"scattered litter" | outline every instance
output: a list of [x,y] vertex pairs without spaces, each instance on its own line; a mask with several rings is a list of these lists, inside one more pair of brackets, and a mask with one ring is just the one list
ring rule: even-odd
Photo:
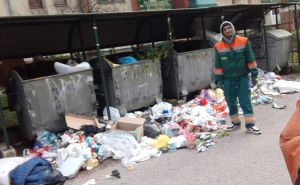
[[282,80],[280,80],[274,84],[274,88],[280,89],[279,90],[279,92],[284,93],[290,92],[288,93],[296,92],[300,92],[300,82],[290,81]]
[[259,96],[255,102],[254,100],[254,104],[271,104],[273,102],[273,98],[272,97],[263,95],[264,96]]
[[[117,121],[120,117],[120,113],[118,109],[113,107],[109,107],[110,114],[112,122],[113,121]],[[103,116],[107,121],[108,119],[108,115],[107,108],[106,106],[103,110]]]
[[83,168],[84,168],[89,171],[90,170],[98,166],[99,166],[99,162],[98,159],[90,159],[88,160],[87,160],[83,166]]
[[64,177],[72,178],[73,177],[76,175],[84,163],[84,162],[83,158],[74,158],[68,157],[63,163],[57,170],[61,172]]
[[105,178],[111,179],[115,179],[119,178],[117,179],[121,178],[120,173],[117,169],[115,171],[114,169],[110,175],[106,175]]
[[91,179],[89,180],[82,185],[95,185],[96,184],[96,180],[95,179]]
[[[195,150],[198,152],[205,152],[211,147],[215,145],[215,137],[222,138],[228,136],[230,132],[226,131],[228,115],[229,110],[225,99],[223,89],[213,89],[203,90],[190,101],[185,100],[181,103],[167,103],[157,98],[157,104],[144,111],[136,111],[131,113],[127,113],[124,117],[120,117],[119,110],[113,107],[109,108],[111,114],[112,120],[104,122],[93,116],[86,116],[67,114],[65,116],[67,125],[70,129],[63,133],[55,134],[45,131],[39,132],[33,149],[24,149],[24,156],[28,157],[41,156],[57,165],[59,171],[65,176],[70,178],[75,176],[81,168],[87,170],[91,170],[99,165],[104,160],[109,158],[116,159],[120,159],[123,166],[129,169],[134,169],[138,162],[146,161],[153,157],[160,157],[162,153],[175,151],[182,148],[187,148]],[[258,84],[251,89],[252,99],[252,104],[271,104],[274,109],[285,109],[286,105],[278,105],[274,100],[279,94],[290,92],[294,92],[298,84],[300,93],[300,82],[296,83],[282,80],[282,78],[274,73],[266,73],[260,72]],[[115,170],[104,178],[120,179],[120,174],[118,170]],[[96,179],[91,179],[83,185],[91,185],[96,184]],[[103,111],[103,119],[108,120],[106,108]],[[240,106],[239,113],[242,113]]]
[[286,107],[286,105],[278,105],[277,103],[273,102],[272,107],[276,109],[285,109]]
[[225,131],[219,132],[217,133],[218,137],[218,138],[222,138],[230,135],[228,131],[224,130]]
[[100,124],[95,116],[86,116],[78,115],[67,113],[65,115],[65,119],[68,127],[76,130],[80,130],[80,128],[84,125],[90,125],[99,126]]

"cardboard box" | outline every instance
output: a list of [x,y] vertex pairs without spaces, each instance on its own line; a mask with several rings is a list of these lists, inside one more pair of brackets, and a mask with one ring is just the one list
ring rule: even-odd
[[94,116],[85,116],[77,115],[69,113],[66,113],[65,116],[66,123],[68,127],[76,130],[80,130],[81,126],[84,125],[93,125],[98,127],[98,129],[100,125],[96,117]]
[[123,118],[119,118],[117,122],[114,124],[113,124],[111,128],[114,130],[121,130],[126,132],[134,136],[139,143],[144,135],[144,129],[143,125],[145,121],[145,119],[143,118],[127,118],[121,117]]

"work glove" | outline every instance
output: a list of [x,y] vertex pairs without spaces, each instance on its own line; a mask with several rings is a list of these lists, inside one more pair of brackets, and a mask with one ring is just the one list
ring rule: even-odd
[[256,86],[258,82],[257,77],[252,77],[252,87]]

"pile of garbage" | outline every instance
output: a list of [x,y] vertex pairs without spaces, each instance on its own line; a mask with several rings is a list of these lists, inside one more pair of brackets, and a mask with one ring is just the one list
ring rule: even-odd
[[[173,104],[158,100],[157,104],[144,111],[137,111],[129,113],[121,117],[117,109],[113,107],[109,107],[111,115],[111,122],[108,118],[107,111],[105,107],[102,118],[88,117],[77,115],[66,114],[65,119],[69,129],[61,133],[51,133],[47,131],[43,131],[37,132],[37,138],[32,148],[25,149],[23,153],[23,157],[11,158],[15,163],[6,168],[1,168],[0,175],[0,184],[8,184],[10,180],[17,182],[15,178],[21,171],[28,170],[27,175],[22,179],[25,183],[38,171],[43,174],[53,174],[42,180],[44,182],[48,182],[54,179],[61,182],[76,175],[80,169],[90,170],[100,165],[102,161],[110,158],[120,160],[123,166],[129,169],[134,169],[138,163],[149,159],[153,157],[158,157],[167,152],[173,152],[182,148],[186,148],[200,152],[204,152],[211,147],[215,145],[215,140],[216,136],[223,137],[229,135],[225,130],[227,126],[225,121],[228,117],[228,108],[221,88],[203,90],[191,100],[183,104],[171,105]],[[257,86],[251,88],[253,104],[272,104],[274,108],[284,108],[284,106],[277,105],[274,100],[277,95],[295,92],[300,92],[300,82],[294,82],[286,81],[274,73],[264,73],[260,70],[259,77],[259,81]],[[0,166],[8,165],[6,159],[0,159]],[[40,165],[44,166],[41,171]]]
[[279,105],[275,102],[277,96],[282,95],[300,92],[300,82],[284,80],[281,76],[278,75],[273,72],[263,72],[263,71],[259,69],[258,81],[257,85],[251,88],[251,92],[252,104],[256,105],[261,104],[272,104],[272,107],[278,109],[282,109],[286,107],[285,105]]
[[[60,133],[52,133],[44,130],[37,133],[37,138],[32,148],[23,150],[23,157],[26,161],[44,159],[41,161],[48,161],[44,165],[53,167],[52,171],[55,170],[55,175],[60,174],[60,178],[55,179],[71,178],[75,176],[80,169],[90,170],[99,165],[102,161],[110,158],[120,160],[123,166],[129,169],[134,169],[138,162],[144,161],[154,157],[158,157],[167,152],[173,152],[181,148],[187,148],[195,150],[202,153],[215,144],[214,139],[217,135],[219,130],[223,131],[226,122],[225,119],[228,114],[227,105],[221,89],[209,90],[202,90],[200,94],[190,101],[184,104],[174,106],[170,103],[161,101],[143,112],[139,111],[127,114],[122,118],[115,108],[109,107],[112,113],[112,122],[107,120],[94,117],[88,118],[78,115],[65,114],[65,119],[70,130]],[[5,174],[13,180],[12,174],[13,168]],[[24,160],[19,160],[19,166],[28,165]],[[6,184],[3,179],[0,178],[0,184]],[[106,108],[103,115],[105,116]]]

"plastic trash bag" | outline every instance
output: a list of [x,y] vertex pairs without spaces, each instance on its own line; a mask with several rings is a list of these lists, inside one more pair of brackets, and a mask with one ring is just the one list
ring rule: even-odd
[[10,157],[8,158],[4,158],[0,159],[0,184],[3,185],[9,185],[10,183],[9,174],[11,170],[12,170],[19,165],[20,165],[30,159],[31,158],[17,157]]
[[125,64],[133,64],[138,62],[137,59],[131,56],[127,56],[119,58],[119,63],[124,65]]
[[165,102],[161,102],[155,105],[151,108],[153,119],[157,119],[167,117],[171,117],[172,115],[172,104]]
[[[120,114],[118,109],[113,107],[109,107],[110,115],[111,115],[111,119],[112,121],[116,121],[120,118]],[[105,118],[105,116],[108,120],[107,107],[105,107],[103,111],[103,118]]]
[[55,71],[59,74],[66,74],[70,73],[84,70],[91,69],[91,67],[88,62],[83,62],[73,67],[59,62],[55,62],[54,65]]
[[107,153],[112,153],[112,158],[115,159],[120,159],[124,167],[130,168],[134,168],[136,164],[135,163],[134,161],[130,161],[131,158],[139,153],[141,149],[134,136],[122,131],[112,131],[104,134],[100,136],[95,136],[97,137],[96,141],[101,145],[102,152]]

